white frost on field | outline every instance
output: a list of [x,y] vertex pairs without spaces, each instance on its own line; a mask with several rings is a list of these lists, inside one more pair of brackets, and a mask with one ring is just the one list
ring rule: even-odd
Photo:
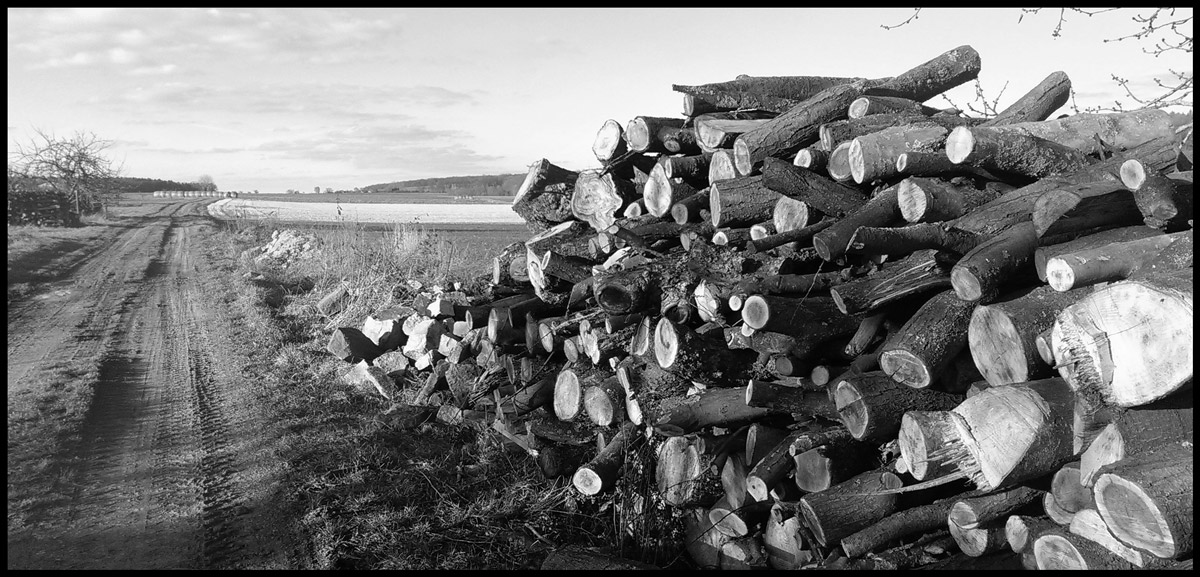
[[257,200],[253,199],[232,199],[226,198],[208,205],[208,212],[216,218],[232,220],[273,218],[283,221],[312,222],[334,222],[340,220],[349,222],[372,223],[478,224],[523,224],[524,220],[506,204],[368,204],[362,203],[340,204],[342,214],[338,214],[338,204]]

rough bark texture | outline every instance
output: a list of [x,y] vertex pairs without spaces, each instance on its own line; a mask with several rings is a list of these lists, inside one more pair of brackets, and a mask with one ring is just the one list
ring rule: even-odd
[[1066,73],[1061,71],[1054,71],[1027,93],[993,117],[985,122],[982,126],[988,126],[1041,121],[1047,119],[1057,110],[1066,104],[1070,96],[1071,82]]
[[764,185],[762,176],[745,176],[713,183],[709,188],[709,208],[713,227],[748,226],[772,218],[775,205],[782,195]]
[[815,235],[813,239],[813,244],[821,258],[827,261],[837,260],[845,254],[852,238],[859,227],[888,226],[901,219],[897,196],[897,187],[893,186],[878,193],[864,205],[835,223],[830,228]]
[[512,209],[524,219],[531,230],[538,231],[572,218],[571,200],[575,183],[579,176],[577,172],[561,168],[544,158],[531,165],[524,181],[517,191],[512,202]]
[[766,187],[786,196],[802,201],[824,214],[834,217],[844,217],[867,203],[868,196],[856,188],[834,182],[814,172],[776,158],[769,158],[764,160],[762,168],[762,182]]
[[900,430],[902,417],[907,411],[948,411],[963,401],[963,395],[925,389],[918,389],[901,384],[882,371],[872,371],[855,375],[844,375],[832,383],[832,395],[839,418],[855,439],[867,442],[882,443],[896,438]]

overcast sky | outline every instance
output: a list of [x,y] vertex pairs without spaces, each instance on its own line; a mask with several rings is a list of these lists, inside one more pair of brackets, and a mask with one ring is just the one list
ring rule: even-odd
[[[739,74],[891,77],[957,46],[970,45],[982,55],[981,87],[992,97],[1005,87],[1001,108],[1059,69],[1071,78],[1079,107],[1109,105],[1122,96],[1110,75],[1126,77],[1148,94],[1155,76],[1168,80],[1168,68],[1192,74],[1191,54],[1153,59],[1134,41],[1102,42],[1137,31],[1134,8],[1096,16],[1070,15],[1059,38],[1052,37],[1059,10],[1049,9],[1023,17],[1020,9],[924,9],[917,20],[894,30],[880,28],[900,23],[913,14],[912,8],[828,9],[641,9],[624,7],[607,9],[417,8],[351,9],[8,9],[8,132],[10,152],[14,141],[27,142],[36,128],[61,136],[84,130],[114,142],[110,152],[127,176],[193,181],[201,174],[211,175],[222,190],[344,189],[397,180],[460,175],[521,173],[541,157],[573,171],[599,166],[590,149],[596,131],[608,117],[624,123],[638,115],[681,117],[682,96],[670,86],[731,80]],[[961,108],[975,97],[974,83],[947,93]],[[929,104],[949,106],[940,96]]]

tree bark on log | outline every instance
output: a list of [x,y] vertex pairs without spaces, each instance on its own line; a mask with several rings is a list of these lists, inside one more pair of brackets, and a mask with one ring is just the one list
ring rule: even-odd
[[1126,544],[1145,550],[1162,559],[1180,559],[1193,551],[1194,529],[1193,519],[1194,501],[1191,488],[1193,476],[1193,448],[1188,447],[1170,446],[1159,452],[1130,455],[1120,461],[1102,468],[1094,487],[1096,509],[1115,536]]
[[1093,541],[1071,533],[1067,528],[1058,527],[1049,529],[1037,537],[1033,543],[1033,548],[1038,570],[1122,570],[1135,569],[1134,565],[1109,551]]
[[827,215],[835,217],[843,217],[853,212],[868,202],[868,196],[856,188],[836,183],[812,171],[799,167],[777,158],[764,159],[762,181],[765,186],[785,196],[799,200]]
[[1124,459],[1127,455],[1148,454],[1172,446],[1181,446],[1192,443],[1193,415],[1190,397],[1177,396],[1147,405],[1123,410],[1116,415],[1109,415],[1102,425],[1102,429],[1080,455],[1080,483],[1086,487],[1093,487],[1100,468]]
[[630,150],[643,153],[652,152],[674,154],[698,154],[702,152],[696,142],[694,131],[684,127],[684,120],[669,117],[637,116],[628,122],[625,128],[624,137]]
[[830,288],[831,296],[839,310],[844,314],[851,315],[871,312],[910,296],[950,287],[950,270],[954,263],[933,249],[913,253],[900,260],[885,264],[882,269],[863,278],[848,281]]
[[1054,71],[1027,93],[993,117],[984,122],[982,126],[989,126],[1010,124],[1022,122],[1035,122],[1045,120],[1055,111],[1065,105],[1070,96],[1071,81],[1064,71]]
[[699,381],[711,386],[727,386],[746,381],[749,375],[748,351],[729,350],[724,344],[722,334],[720,338],[699,334],[687,326],[676,323],[664,317],[659,319],[655,327],[653,343],[655,359],[659,367],[691,381]]
[[643,190],[643,199],[647,212],[656,217],[663,217],[668,213],[673,205],[692,195],[696,194],[697,190],[682,180],[675,180],[668,177],[662,164],[656,164],[650,173],[650,177]]
[[867,116],[894,113],[918,114],[922,116],[931,116],[942,111],[908,98],[877,96],[865,96],[853,101],[848,109],[848,118],[857,119]]
[[950,274],[951,284],[957,297],[965,301],[983,304],[992,300],[1000,293],[1002,287],[1021,281],[1025,271],[1030,272],[1027,276],[1032,277],[1032,266],[1033,254],[1038,245],[1038,237],[1035,232],[1033,223],[1027,222],[1016,225],[997,235],[982,242],[965,254],[953,267]]
[[702,209],[707,209],[709,205],[709,189],[706,188],[687,197],[677,202],[671,207],[670,212],[672,218],[676,223],[681,225],[689,223],[701,222],[702,218],[700,213]]
[[538,231],[571,218],[571,198],[579,173],[556,166],[544,158],[531,165],[525,179],[514,196],[511,208],[524,219],[531,230]]
[[617,478],[620,468],[624,465],[626,449],[638,439],[637,427],[631,422],[625,422],[610,442],[590,461],[578,469],[573,476],[572,483],[576,490],[585,495],[592,496],[612,489]]
[[962,553],[974,559],[999,552],[1008,552],[1004,526],[1002,522],[993,521],[984,525],[969,529],[953,524],[949,524],[949,532]]
[[554,225],[534,235],[525,241],[525,247],[539,257],[543,257],[548,251],[553,251],[564,256],[582,258],[590,261],[592,257],[588,244],[589,239],[595,234],[585,222],[577,220],[569,220]]
[[952,291],[943,291],[929,299],[905,324],[898,332],[891,336],[880,349],[879,364],[884,373],[897,381],[914,388],[926,388],[933,384],[936,376],[942,372],[967,345],[968,324],[976,304],[958,298]]
[[982,189],[966,184],[957,184],[953,182],[935,178],[917,177],[909,177],[899,183],[897,190],[897,200],[902,218],[910,223],[926,223],[952,220],[998,198],[1002,193],[1012,189],[1004,186],[986,186]]
[[804,168],[822,175],[827,175],[826,167],[830,153],[822,148],[819,142],[798,151],[793,160],[793,165],[799,167]]
[[801,76],[758,76],[740,75],[735,79],[730,81],[711,83],[700,85],[672,85],[672,90],[686,94],[712,94],[722,92],[746,92],[789,99],[799,101],[807,99],[829,88],[863,79],[844,77]]
[[695,155],[663,155],[659,157],[657,162],[661,164],[668,178],[680,178],[698,190],[708,186],[708,167],[714,155],[710,151]]
[[1141,218],[1132,194],[1119,182],[1105,180],[1095,182],[1057,188],[1043,193],[1035,201],[1030,215],[1038,236],[1042,237],[1103,227],[1108,228],[1140,224]]
[[1134,194],[1135,201],[1143,215],[1147,226],[1175,229],[1182,228],[1192,217],[1192,184],[1191,171],[1176,173],[1168,176],[1149,169],[1138,159],[1131,159],[1123,163],[1120,169],[1121,180]]
[[950,131],[944,127],[931,123],[913,123],[889,128],[854,138],[848,150],[848,160],[854,181],[860,184],[869,184],[875,181],[888,179],[899,174],[896,169],[896,161],[900,154],[917,151],[924,152],[934,152],[940,149]]
[[1097,289],[1060,313],[1052,332],[1052,346],[1059,373],[1077,393],[1100,399],[1109,404],[1124,407],[1144,405],[1166,397],[1190,383],[1193,373],[1192,322],[1192,269],[1187,269],[1114,283]]
[[1068,527],[1071,533],[1088,539],[1100,545],[1109,551],[1131,563],[1138,568],[1147,568],[1151,565],[1158,565],[1158,559],[1137,548],[1131,547],[1115,537],[1098,511],[1092,508],[1079,510],[1072,519]]
[[698,94],[684,94],[682,101],[682,114],[692,118],[706,114],[736,111],[755,110],[776,113],[783,113],[802,102],[793,99],[742,91],[717,91],[712,93]]
[[1003,522],[1007,516],[1040,501],[1044,491],[1025,486],[1019,486],[1006,490],[985,495],[957,499],[948,512],[948,522],[961,528],[972,529],[996,522]]
[[767,157],[773,156],[783,158],[793,156],[800,149],[816,142],[819,138],[818,131],[821,124],[845,117],[848,105],[861,95],[866,83],[854,83],[832,86],[812,96],[756,129],[744,133],[735,141],[733,149],[737,168],[742,174],[749,174]]
[[878,193],[864,205],[835,223],[829,228],[814,236],[813,244],[821,258],[827,261],[833,261],[839,259],[845,254],[851,239],[859,227],[882,226],[889,226],[902,219],[897,198],[897,186],[892,186]]
[[698,448],[694,439],[686,436],[675,436],[667,439],[661,444],[657,452],[655,474],[658,494],[667,505],[674,507],[710,507],[722,493],[719,477],[711,470],[712,455],[705,453]]
[[755,463],[747,475],[746,482],[746,488],[749,495],[758,501],[765,501],[769,498],[771,489],[785,477],[794,464],[789,453],[789,449],[793,441],[803,435],[804,431],[793,431],[773,447]]
[[871,371],[856,375],[843,375],[833,384],[832,393],[839,420],[845,425],[854,439],[865,442],[882,443],[895,438],[900,433],[902,416],[909,411],[949,411],[962,402],[963,395],[925,389],[917,389],[899,383],[882,371]]
[[1032,548],[1033,541],[1040,535],[1050,529],[1059,526],[1049,519],[1044,517],[1016,514],[1008,516],[1005,525],[1006,539],[1013,552],[1020,553]]
[[795,484],[801,491],[814,492],[825,490],[873,467],[878,450],[877,445],[852,439],[841,438],[797,454],[793,458],[794,471],[793,476]]
[[746,325],[756,330],[785,334],[795,337],[798,342],[792,353],[801,358],[814,352],[819,345],[836,338],[853,334],[857,329],[861,319],[842,314],[832,297],[819,297],[797,298],[757,294],[746,299],[741,310],[742,318]]
[[901,153],[896,159],[896,171],[898,175],[922,177],[949,177],[964,176],[978,178],[995,182],[1002,181],[1000,177],[984,170],[973,166],[953,163],[947,156],[944,149],[933,152],[921,152],[917,151]]
[[919,102],[923,102],[943,92],[977,78],[981,68],[981,61],[978,53],[969,45],[963,45],[946,52],[891,79],[866,89],[865,95],[885,96],[907,98]]
[[1040,246],[1035,250],[1034,263],[1039,278],[1042,282],[1046,282],[1046,264],[1052,258],[1073,252],[1086,250],[1117,242],[1121,242],[1146,238],[1165,234],[1161,230],[1143,225],[1136,225],[1109,229],[1081,236],[1075,239],[1060,243]]
[[1143,109],[1135,111],[1106,114],[1076,114],[1060,119],[995,125],[988,127],[1000,131],[1017,132],[1049,140],[1087,154],[1099,156],[1111,149],[1120,151],[1129,150],[1154,139],[1174,134],[1168,113],[1159,109]]
[[800,508],[806,522],[817,542],[826,547],[835,546],[844,538],[873,524],[895,512],[897,494],[877,494],[879,490],[897,489],[904,483],[894,474],[885,470],[872,470],[855,476],[826,490],[806,495],[800,499]]
[[710,426],[727,426],[737,423],[757,420],[772,415],[784,414],[779,409],[751,407],[745,405],[745,387],[710,388],[700,394],[674,399],[670,406],[664,404],[661,408],[661,416],[653,423],[655,431],[665,436],[678,436]]
[[728,149],[723,149],[715,151],[709,164],[708,179],[709,186],[720,181],[733,179],[743,175],[736,167],[732,150]]
[[770,118],[746,119],[733,119],[721,118],[708,115],[703,115],[695,118],[694,123],[698,143],[702,151],[711,152],[721,149],[731,149],[736,138],[741,134],[758,127],[767,122]]
[[788,413],[822,417],[832,420],[836,420],[838,414],[826,392],[814,390],[751,379],[747,385],[745,402],[750,407],[769,407],[781,410]]
[[841,549],[847,557],[856,558],[878,549],[890,542],[917,533],[931,531],[945,526],[950,508],[960,497],[956,496],[935,501],[927,504],[900,510],[860,530],[841,539]]
[[805,540],[800,529],[800,517],[797,512],[788,510],[775,502],[770,511],[765,525],[763,539],[768,556],[768,563],[773,569],[782,570],[795,570],[810,562],[812,556],[805,544]]
[[747,226],[772,218],[774,206],[783,195],[764,186],[762,176],[748,176],[714,182],[709,188],[709,208],[713,227]]
[[583,389],[583,406],[586,413],[595,424],[602,427],[609,427],[621,423],[625,418],[625,393],[615,375]]
[[748,243],[745,250],[750,255],[765,252],[788,244],[794,248],[801,248],[811,243],[811,239],[818,233],[830,227],[837,220],[832,218],[825,218],[819,222],[800,228],[776,233]]
[[955,164],[967,164],[994,173],[1017,176],[1029,179],[1038,179],[1053,175],[1072,172],[1094,162],[1086,153],[1074,148],[1022,132],[1006,131],[999,127],[968,127],[962,126],[951,131],[945,141],[946,156]]
[[629,151],[624,136],[624,129],[619,122],[613,119],[607,119],[598,131],[593,141],[592,150],[598,161],[605,164]]
[[1062,292],[1043,286],[1009,295],[1003,300],[976,307],[972,313],[967,330],[967,343],[976,367],[991,386],[999,386],[1030,381],[1053,376],[1053,368],[1042,359],[1037,349],[1036,338],[1042,332],[1050,329],[1061,311],[1083,297],[1083,291]]

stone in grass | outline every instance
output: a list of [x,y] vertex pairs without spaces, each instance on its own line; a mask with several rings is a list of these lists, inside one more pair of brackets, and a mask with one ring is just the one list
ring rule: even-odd
[[365,360],[357,363],[342,376],[349,384],[369,391],[373,390],[388,400],[393,398],[395,390],[395,385],[391,377],[380,367],[372,366]]
[[320,300],[317,305],[318,312],[327,317],[331,317],[344,310],[347,304],[348,290],[348,285],[344,282]]
[[357,363],[361,361],[372,361],[382,354],[382,350],[358,329],[351,327],[342,327],[334,330],[326,349],[336,357],[351,363]]
[[402,375],[409,366],[411,362],[409,358],[401,351],[397,350],[394,350],[383,353],[372,361],[372,365],[380,368],[390,376],[397,377]]

